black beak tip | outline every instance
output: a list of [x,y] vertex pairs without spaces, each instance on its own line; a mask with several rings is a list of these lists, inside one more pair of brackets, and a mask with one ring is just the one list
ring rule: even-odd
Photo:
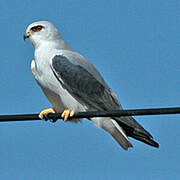
[[23,37],[24,42],[28,37],[29,39],[29,36],[25,34]]
[[26,35],[24,35],[23,38],[24,42],[26,39]]

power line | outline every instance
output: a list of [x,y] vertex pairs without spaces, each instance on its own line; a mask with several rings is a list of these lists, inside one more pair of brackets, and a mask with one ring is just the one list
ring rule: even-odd
[[[76,112],[72,118],[69,118],[69,120],[73,118],[83,118],[102,117],[111,117],[130,116],[136,116],[155,115],[159,115],[176,114],[180,114],[180,107],[176,107],[172,108],[161,108],[143,109],[138,109],[122,110],[104,111],[100,111],[82,112]],[[27,121],[38,120],[42,120],[37,116],[40,114],[18,114],[14,115],[0,115],[0,122],[5,122],[22,121]],[[47,120],[52,120],[56,121],[58,119],[62,119],[61,116],[62,113],[57,113],[53,114],[48,114],[46,117]]]

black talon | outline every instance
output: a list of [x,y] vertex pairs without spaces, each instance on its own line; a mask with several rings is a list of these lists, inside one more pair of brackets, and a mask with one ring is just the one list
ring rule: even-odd
[[44,120],[47,121],[49,120],[48,115],[49,114],[44,114],[43,117]]
[[48,117],[48,114],[44,114],[43,116],[43,120],[48,121],[48,120],[53,123],[54,123],[59,119],[53,119],[55,118],[51,119]]
[[50,119],[50,122],[54,123],[59,119]]

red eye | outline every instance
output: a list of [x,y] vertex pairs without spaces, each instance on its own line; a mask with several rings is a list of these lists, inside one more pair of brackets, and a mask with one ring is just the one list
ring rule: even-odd
[[42,26],[38,26],[36,29],[37,32],[42,30]]
[[34,32],[38,32],[41,31],[44,27],[40,25],[39,26],[35,26],[30,29]]

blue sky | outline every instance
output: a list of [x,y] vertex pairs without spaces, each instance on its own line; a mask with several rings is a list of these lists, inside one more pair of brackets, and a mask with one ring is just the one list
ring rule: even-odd
[[[34,79],[30,69],[30,64],[33,57],[33,46],[28,42],[23,42],[23,35],[27,26],[34,21],[43,20],[48,20],[54,23],[65,39],[74,49],[82,54],[97,67],[111,88],[117,93],[124,108],[144,108],[180,106],[180,80],[179,76],[180,68],[180,30],[180,2],[176,0],[138,1],[130,0],[124,1],[120,0],[102,1],[65,0],[39,1],[32,0],[20,1],[0,0],[0,32],[1,36],[0,57],[1,64],[0,69],[0,80],[1,84],[0,93],[0,114],[31,113],[38,113],[43,109],[51,106]],[[160,148],[156,149],[131,139],[134,148],[124,152],[115,141],[107,134],[86,120],[81,124],[76,125],[59,121],[54,124],[42,121],[7,123],[0,123],[0,179],[13,180],[40,180],[80,180],[101,179],[105,180],[118,179],[126,180],[130,179],[141,180],[150,179],[167,180],[180,178],[180,143],[179,139],[180,133],[179,127],[180,115],[170,115],[168,116],[146,116],[136,118],[153,136],[155,140],[159,142]]]

